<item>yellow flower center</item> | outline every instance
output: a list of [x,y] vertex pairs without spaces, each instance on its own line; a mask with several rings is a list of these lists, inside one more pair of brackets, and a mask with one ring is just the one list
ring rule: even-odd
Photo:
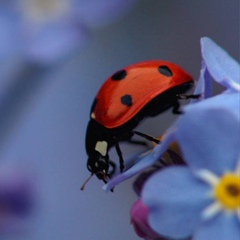
[[236,211],[239,207],[240,209],[240,176],[236,174],[232,173],[226,173],[219,181],[217,185],[215,186],[214,190],[214,194],[216,198],[221,204],[225,209]]

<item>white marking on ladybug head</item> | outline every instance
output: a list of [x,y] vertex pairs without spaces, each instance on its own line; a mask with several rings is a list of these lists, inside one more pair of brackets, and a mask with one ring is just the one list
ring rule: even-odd
[[98,151],[102,156],[106,156],[107,152],[108,143],[105,141],[99,141],[96,143],[95,150]]
[[92,111],[91,118],[93,119],[97,118],[96,117],[95,113],[93,112]]

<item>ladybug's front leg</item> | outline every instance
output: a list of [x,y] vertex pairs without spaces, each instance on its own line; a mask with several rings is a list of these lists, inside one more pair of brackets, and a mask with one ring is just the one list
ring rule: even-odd
[[121,172],[123,172],[124,168],[124,161],[120,147],[118,141],[116,141],[115,145],[117,153],[119,157],[120,169]]
[[[112,168],[111,170],[107,175],[109,178],[110,180],[112,176],[115,172],[116,168],[116,164],[114,162],[110,161],[109,160],[109,164]],[[111,188],[110,191],[113,192],[114,192],[114,188]]]
[[109,160],[109,164],[112,168],[111,171],[107,174],[110,179],[115,172],[116,168],[116,164],[114,162],[110,161]]

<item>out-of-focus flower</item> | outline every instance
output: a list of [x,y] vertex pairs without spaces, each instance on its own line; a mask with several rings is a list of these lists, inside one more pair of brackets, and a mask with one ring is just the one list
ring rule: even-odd
[[214,239],[223,240],[228,239],[235,240],[239,239],[240,233],[240,152],[239,143],[240,145],[240,96],[238,92],[230,94],[223,94],[195,104],[189,105],[185,110],[185,114],[179,119],[175,133],[175,139],[180,145],[187,167],[177,166],[172,166],[164,169],[151,176],[144,186],[142,193],[142,199],[149,209],[149,225],[158,233],[165,236],[175,238],[185,238],[191,236],[197,240]]
[[34,199],[32,185],[29,178],[23,173],[17,170],[13,166],[7,165],[1,165],[0,170],[0,233],[14,232],[23,231],[27,228],[29,222],[27,218],[31,215],[33,208],[33,197]]
[[139,199],[139,200],[135,202],[131,209],[130,216],[131,214],[131,222],[135,230],[136,234],[140,237],[145,239],[146,240],[165,240],[157,234],[149,225],[148,222],[149,210],[147,206]]
[[139,198],[133,205],[130,213],[131,217],[131,223],[132,223],[136,233],[140,237],[146,240],[170,240],[170,238],[166,238],[158,234],[150,227],[148,222],[149,214],[149,210],[147,206],[143,203],[141,199],[141,195],[144,185],[149,178],[155,173],[166,167],[174,165],[185,165],[185,164],[182,158],[182,154],[179,147],[176,143],[173,143],[158,162],[152,166],[152,167],[138,175],[136,179],[133,184],[133,188],[135,192]]
[[1,1],[0,6],[0,59],[12,55],[19,55],[30,61],[44,63],[52,62],[60,59],[64,56],[85,43],[89,32],[89,28],[105,24],[125,13],[137,0],[98,0],[12,0],[7,1]]
[[[240,65],[220,47],[209,38],[205,37],[201,39],[202,59],[203,57],[202,70],[201,68],[198,84],[195,90],[195,94],[200,94],[203,96],[198,100],[194,100],[191,105],[198,102],[205,102],[204,98],[205,99],[211,97],[211,78],[213,78],[216,82],[221,84],[227,88],[226,94],[237,92],[238,94],[235,100],[234,105],[236,108],[236,102],[239,102],[240,82]],[[154,148],[154,150],[147,155],[140,159],[136,164],[126,171],[109,181],[103,188],[105,191],[111,189],[123,181],[135,175],[156,163],[167,150],[169,148],[170,144],[174,142],[177,128],[176,122],[175,124],[165,131],[165,136],[160,144]],[[225,95],[224,99],[220,99],[221,104],[227,104],[227,108],[230,100],[232,101],[230,97]],[[214,98],[217,98],[215,102],[218,104],[219,99],[215,96]]]

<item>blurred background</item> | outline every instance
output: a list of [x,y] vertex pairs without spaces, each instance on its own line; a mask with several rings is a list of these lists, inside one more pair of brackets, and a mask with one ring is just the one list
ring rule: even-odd
[[[127,181],[116,188],[114,193],[107,193],[102,190],[103,183],[94,178],[89,182],[84,191],[80,191],[80,187],[89,175],[86,165],[87,157],[85,150],[85,133],[89,117],[90,108],[95,95],[105,79],[116,71],[129,64],[150,59],[162,59],[174,62],[186,69],[197,81],[201,65],[200,38],[207,35],[239,61],[239,29],[240,4],[239,0],[210,0],[206,1],[188,0],[114,0],[52,0],[46,1],[36,0],[0,1],[0,240],[109,240],[138,239],[130,223],[129,211],[136,197],[132,189],[132,180]],[[161,134],[177,117],[167,112],[160,116],[145,120],[137,129],[152,135]],[[123,145],[123,153],[125,158],[135,153],[136,149],[131,146]],[[111,158],[118,161],[115,151],[111,151]],[[8,192],[14,192],[7,197],[1,197]],[[221,88],[216,88],[214,92],[220,92]],[[24,199],[20,205],[17,199]]]

